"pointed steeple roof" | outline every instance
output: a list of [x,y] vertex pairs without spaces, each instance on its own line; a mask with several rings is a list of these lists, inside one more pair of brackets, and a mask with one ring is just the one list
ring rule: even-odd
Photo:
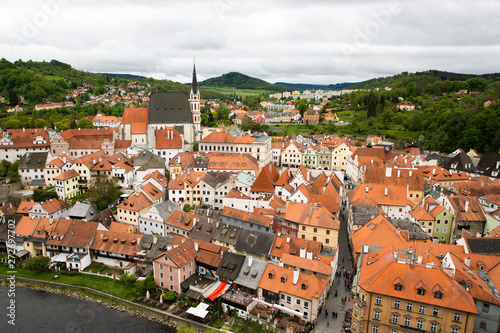
[[192,87],[191,85],[192,91],[195,94],[199,93],[198,92],[198,86],[196,74],[195,64],[193,61],[193,70]]

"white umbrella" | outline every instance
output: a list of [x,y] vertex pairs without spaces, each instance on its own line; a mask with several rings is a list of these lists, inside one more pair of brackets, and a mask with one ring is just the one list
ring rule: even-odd
[[160,295],[160,303],[163,304],[163,297],[164,296]]
[[146,296],[147,300],[148,299],[150,298],[150,294],[149,291],[147,291]]

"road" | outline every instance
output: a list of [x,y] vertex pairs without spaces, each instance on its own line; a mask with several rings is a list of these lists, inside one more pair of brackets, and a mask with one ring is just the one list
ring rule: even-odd
[[[328,312],[328,317],[326,317],[324,313],[325,309],[323,309],[323,313],[320,314],[313,332],[319,333],[328,332],[342,332],[342,326],[346,310],[348,309],[352,309],[352,303],[349,299],[351,296],[350,289],[346,292],[344,285],[344,279],[342,275],[339,284],[337,276],[326,302],[326,308]],[[338,271],[342,272],[343,268],[347,271],[349,270],[353,271],[353,264],[348,246],[347,223],[347,218],[342,212],[339,217],[340,223],[340,228],[338,238],[339,242],[338,247],[339,254],[338,265]],[[338,317],[334,319],[332,316],[332,311],[338,312]],[[343,297],[347,297],[346,305],[343,305],[342,300]],[[339,294],[335,298],[335,290]],[[329,324],[327,328],[327,323]]]

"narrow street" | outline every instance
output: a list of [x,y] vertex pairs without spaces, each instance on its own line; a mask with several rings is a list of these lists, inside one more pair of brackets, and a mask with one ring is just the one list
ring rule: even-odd
[[[331,291],[328,297],[323,311],[319,317],[313,332],[321,333],[328,332],[342,332],[342,326],[347,309],[352,309],[352,301],[350,301],[351,294],[350,291],[350,287],[346,292],[343,273],[340,277],[336,277]],[[344,268],[347,271],[353,271],[353,264],[348,246],[347,224],[346,211],[342,209],[339,217],[340,223],[340,228],[338,238],[339,242],[338,247],[339,254],[338,265],[338,272],[342,273]],[[333,319],[332,312],[336,312],[338,314],[336,318]],[[347,301],[343,305],[342,298],[347,297]],[[325,309],[329,315],[325,317]],[[337,297],[335,297],[335,291],[337,291]]]

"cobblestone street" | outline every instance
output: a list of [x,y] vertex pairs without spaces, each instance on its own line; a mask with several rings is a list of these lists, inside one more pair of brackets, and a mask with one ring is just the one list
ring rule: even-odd
[[[348,245],[347,224],[347,220],[344,214],[346,212],[342,209],[339,219],[340,220],[339,241],[339,248],[338,269],[337,271],[341,273],[340,277],[335,276],[335,281],[326,302],[326,306],[320,316],[313,331],[318,333],[331,332],[343,332],[342,327],[344,320],[345,314],[348,309],[352,309],[352,301],[350,301],[351,294],[349,287],[347,292],[344,283],[343,269],[353,272],[353,265]],[[337,312],[337,318],[333,318],[332,312]],[[347,301],[343,304],[342,299],[347,296]],[[325,317],[325,308],[328,315]],[[337,297],[335,297],[335,291],[337,291]]]

